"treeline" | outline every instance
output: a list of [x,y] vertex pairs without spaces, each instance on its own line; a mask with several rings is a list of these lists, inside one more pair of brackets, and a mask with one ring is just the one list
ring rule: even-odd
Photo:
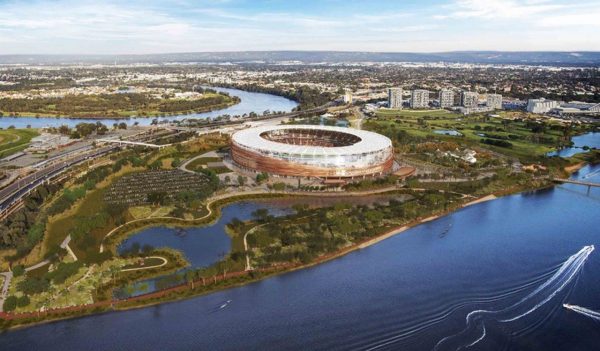
[[240,85],[230,84],[225,84],[224,87],[238,89],[250,92],[254,92],[265,93],[284,97],[297,102],[300,103],[299,110],[305,110],[321,106],[333,100],[334,96],[328,92],[321,93],[318,89],[304,86],[297,87],[292,91],[281,90],[281,89],[274,87],[266,87],[254,84],[244,84]]
[[157,109],[161,112],[168,112],[191,111],[204,111],[208,108],[219,105],[227,103],[230,98],[224,95],[219,95],[217,96],[211,96],[196,100],[184,100],[176,99],[164,100],[158,105]]
[[[293,262],[308,263],[322,255],[335,252],[341,248],[370,238],[390,228],[395,227],[420,217],[428,216],[433,212],[446,209],[458,197],[451,194],[443,194],[435,192],[425,192],[421,194],[413,193],[410,200],[391,199],[388,203],[376,203],[369,205],[355,205],[348,203],[339,203],[333,206],[314,209],[301,205],[294,205],[296,213],[290,216],[276,218],[270,215],[266,209],[255,210],[252,215],[255,222],[242,224],[239,220],[233,219],[230,227],[241,235],[248,228],[258,224],[262,224],[254,233],[246,238],[252,251],[247,253],[252,257],[256,267],[266,267]],[[244,259],[246,252],[233,252],[230,256],[230,260]]]
[[53,184],[39,185],[28,197],[24,199],[24,206],[6,218],[0,225],[0,248],[7,249],[16,249],[17,253],[8,259],[13,260],[22,257],[30,251],[42,238],[44,234],[46,221],[45,215],[40,216],[42,203],[47,199],[62,186]]
[[216,96],[203,97],[196,100],[170,99],[163,99],[154,97],[149,94],[137,93],[124,93],[120,94],[80,95],[67,95],[63,97],[40,97],[29,99],[23,98],[13,99],[5,98],[0,100],[0,111],[16,115],[20,113],[34,113],[40,115],[57,115],[79,117],[125,117],[121,112],[126,112],[125,115],[134,114],[147,114],[154,111],[165,112],[204,111],[212,106],[227,103],[231,98],[224,94]]
[[485,138],[480,140],[480,142],[484,144],[495,146],[506,148],[510,148],[514,145],[513,144],[505,140],[500,140],[494,139]]

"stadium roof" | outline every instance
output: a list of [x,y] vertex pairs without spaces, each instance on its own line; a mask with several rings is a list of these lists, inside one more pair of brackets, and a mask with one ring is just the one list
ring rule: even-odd
[[[352,155],[377,152],[392,146],[391,140],[385,136],[372,132],[350,128],[327,126],[303,125],[282,125],[280,126],[264,126],[247,129],[236,132],[232,137],[233,142],[252,149],[275,153],[299,154],[304,155]],[[261,134],[276,130],[283,130],[286,129],[294,129],[330,131],[354,135],[361,140],[349,146],[337,146],[331,147],[289,144],[268,140],[262,137]]]

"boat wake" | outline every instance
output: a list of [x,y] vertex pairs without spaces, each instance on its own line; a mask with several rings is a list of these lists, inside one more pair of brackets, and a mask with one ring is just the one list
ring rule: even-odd
[[515,321],[524,317],[532,313],[547,303],[567,286],[576,276],[583,266],[589,256],[594,250],[594,245],[583,247],[580,251],[568,258],[552,276],[544,283],[522,299],[512,305],[500,310],[475,310],[467,314],[466,319],[466,327],[460,332],[454,335],[443,338],[435,345],[434,350],[456,350],[468,348],[478,343],[484,339],[486,335],[485,321],[493,321],[501,323],[507,323]]
[[563,304],[563,307],[570,310],[578,313],[598,321],[600,321],[600,312],[591,310],[580,306],[567,304]]

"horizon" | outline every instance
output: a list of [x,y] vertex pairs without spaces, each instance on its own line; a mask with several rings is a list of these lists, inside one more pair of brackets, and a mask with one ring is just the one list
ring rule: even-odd
[[119,54],[103,53],[92,54],[76,53],[69,53],[65,54],[59,53],[28,53],[8,54],[0,53],[0,57],[13,56],[142,56],[165,55],[193,54],[246,53],[284,53],[288,52],[293,53],[357,53],[380,54],[422,54],[426,55],[445,54],[476,53],[600,53],[600,50],[457,50],[429,52],[423,51],[378,51],[356,50],[321,50],[317,49],[313,50],[307,49],[305,50],[232,50],[210,51],[184,51],[162,52],[136,53],[123,53]]
[[304,2],[228,0],[194,2],[183,0],[174,5],[159,1],[135,1],[126,3],[61,0],[54,2],[44,0],[21,2],[0,0],[0,43],[3,55],[141,55],[179,53],[218,52],[314,51],[393,53],[432,53],[498,51],[505,52],[600,52],[600,37],[588,34],[599,29],[600,3],[592,0],[572,5],[563,0],[511,0],[507,1],[451,0],[406,1],[400,4],[387,0],[377,0],[367,4],[357,1],[308,1]]

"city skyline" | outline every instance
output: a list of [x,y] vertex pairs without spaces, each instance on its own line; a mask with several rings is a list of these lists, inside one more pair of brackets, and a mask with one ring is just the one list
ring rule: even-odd
[[56,2],[42,1],[23,2],[0,1],[0,44],[2,54],[137,54],[215,51],[304,50],[364,51],[383,52],[437,52],[471,50],[536,51],[600,51],[600,37],[586,34],[599,29],[600,1],[586,1],[575,4],[560,0],[487,1],[473,0],[435,0],[423,2],[409,1],[398,2],[382,0],[367,3],[333,0],[321,2],[309,1],[302,2],[229,0],[190,2],[184,0],[169,4],[159,1],[117,3],[62,0]]

